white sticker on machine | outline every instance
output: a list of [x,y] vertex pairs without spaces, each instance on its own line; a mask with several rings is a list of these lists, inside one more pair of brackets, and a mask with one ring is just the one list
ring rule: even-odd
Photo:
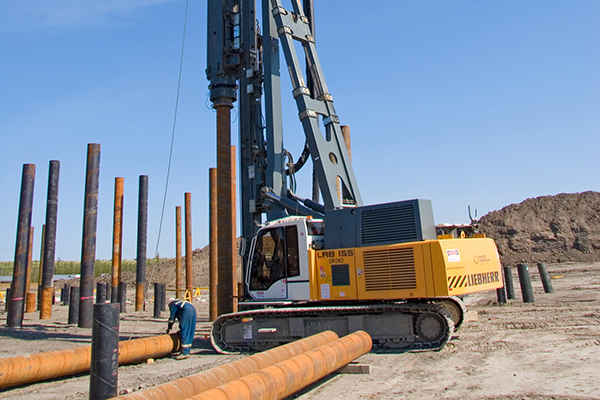
[[330,285],[328,284],[321,284],[321,298],[324,299],[330,299]]
[[446,249],[448,260],[450,262],[461,262],[459,250],[457,249]]

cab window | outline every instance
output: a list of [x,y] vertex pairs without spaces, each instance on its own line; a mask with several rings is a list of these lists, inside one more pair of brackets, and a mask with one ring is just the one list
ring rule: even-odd
[[292,277],[299,276],[300,274],[299,256],[298,241],[298,232],[296,226],[289,226],[285,228],[286,232],[286,241],[287,263],[287,276]]
[[250,290],[266,290],[274,283],[287,277],[300,276],[298,238],[297,226],[289,226],[284,228],[276,228],[263,230],[257,239],[251,264],[250,285]]

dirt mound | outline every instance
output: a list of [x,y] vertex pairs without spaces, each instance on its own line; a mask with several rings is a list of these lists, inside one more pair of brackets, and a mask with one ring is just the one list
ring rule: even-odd
[[600,192],[588,192],[531,198],[520,203],[507,206],[498,211],[494,211],[482,217],[479,222],[481,232],[495,239],[503,264],[547,262],[587,262],[600,261]]

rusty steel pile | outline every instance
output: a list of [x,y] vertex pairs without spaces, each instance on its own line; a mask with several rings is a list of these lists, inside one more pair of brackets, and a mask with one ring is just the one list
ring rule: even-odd
[[[205,371],[135,393],[125,395],[117,398],[133,400],[166,399],[174,400],[191,398],[200,399],[267,399],[284,398],[294,393],[341,368],[372,349],[372,340],[366,332],[359,331],[340,338],[333,331],[327,331]],[[91,345],[83,347],[33,355],[0,359],[0,388],[4,388],[66,376],[89,371],[90,363]],[[123,365],[140,362],[150,358],[158,358],[163,357],[177,350],[180,344],[177,334],[173,334],[120,342],[118,352],[119,365]]]

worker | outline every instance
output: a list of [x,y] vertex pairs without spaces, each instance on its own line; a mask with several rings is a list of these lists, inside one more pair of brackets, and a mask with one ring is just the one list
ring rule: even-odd
[[166,333],[169,334],[176,318],[179,322],[179,334],[181,342],[181,353],[174,353],[173,355],[175,359],[180,360],[189,358],[191,348],[194,336],[196,325],[196,309],[190,302],[180,299],[171,299],[169,304],[170,312],[170,316]]

